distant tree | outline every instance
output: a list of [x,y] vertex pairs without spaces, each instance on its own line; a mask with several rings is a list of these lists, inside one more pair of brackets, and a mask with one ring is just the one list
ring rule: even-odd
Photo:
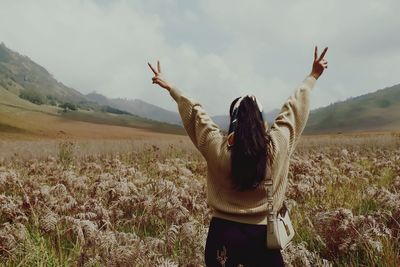
[[57,102],[58,102],[56,97],[51,96],[47,96],[47,103],[53,106],[57,106]]
[[63,111],[66,112],[69,110],[67,109],[75,111],[76,109],[77,111],[77,107],[73,104],[68,102],[66,102],[58,106],[61,108],[63,108]]
[[45,98],[40,94],[32,90],[28,90],[26,89],[22,91],[19,96],[20,98],[25,99],[35,104],[40,105],[46,103]]
[[120,114],[131,115],[131,113],[118,109],[108,106],[102,106],[101,109],[102,112],[106,112],[116,114]]
[[53,100],[49,100],[49,102],[48,103],[53,106],[57,106],[57,102]]

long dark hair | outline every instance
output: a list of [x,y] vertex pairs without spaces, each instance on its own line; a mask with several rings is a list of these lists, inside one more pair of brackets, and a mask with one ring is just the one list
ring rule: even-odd
[[[266,131],[263,119],[256,102],[251,97],[247,96],[242,99],[239,105],[237,116],[236,115],[237,120],[234,135],[234,143],[231,149],[231,165],[233,185],[238,191],[247,191],[252,190],[258,187],[265,177],[268,158],[268,151],[269,139],[265,132]],[[231,122],[230,128],[232,125],[234,107],[239,98],[237,98],[232,103],[230,108]]]

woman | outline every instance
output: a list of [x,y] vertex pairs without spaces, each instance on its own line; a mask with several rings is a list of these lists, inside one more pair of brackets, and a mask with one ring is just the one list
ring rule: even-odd
[[152,79],[154,83],[166,89],[177,103],[181,118],[188,135],[207,162],[208,171],[207,176],[207,193],[208,203],[214,213],[210,224],[205,251],[205,261],[207,266],[284,266],[280,250],[266,250],[267,198],[266,186],[262,183],[268,175],[273,179],[273,197],[274,209],[278,210],[282,207],[287,184],[287,178],[289,166],[289,159],[304,128],[308,118],[310,93],[316,81],[327,67],[327,62],[324,58],[327,47],[318,58],[317,46],[315,47],[312,71],[283,106],[280,113],[269,130],[263,120],[261,106],[254,96],[244,96],[233,101],[230,108],[231,123],[228,135],[224,135],[206,113],[199,103],[188,98],[163,78],[159,62],[157,64],[157,70],[149,63],[151,69],[155,75]]

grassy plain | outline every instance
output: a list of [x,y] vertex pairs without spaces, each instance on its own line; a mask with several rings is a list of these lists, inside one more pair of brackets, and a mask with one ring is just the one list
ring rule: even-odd
[[[149,139],[135,140],[119,139],[80,139],[0,140],[0,264],[6,266],[203,266],[203,254],[210,216],[210,210],[206,202],[206,164],[187,137],[160,134]],[[298,145],[291,162],[287,200],[296,231],[295,240],[284,253],[287,266],[400,266],[400,136],[396,133],[367,134],[304,136]]]

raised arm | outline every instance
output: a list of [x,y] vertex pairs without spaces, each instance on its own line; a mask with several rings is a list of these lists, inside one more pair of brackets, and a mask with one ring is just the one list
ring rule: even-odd
[[199,103],[183,95],[180,90],[179,90],[166,81],[162,75],[159,60],[157,63],[157,71],[149,62],[148,64],[155,76],[152,79],[154,84],[157,84],[169,91],[170,94],[177,103],[179,112],[185,129],[192,142],[205,158],[207,161],[211,153],[216,153],[217,148],[216,144],[220,144],[222,139],[222,135],[218,127],[208,115]]
[[314,59],[311,72],[284,104],[279,114],[271,128],[270,132],[272,140],[275,144],[275,146],[283,147],[291,154],[294,150],[298,140],[304,129],[308,120],[309,112],[310,93],[315,84],[316,80],[321,76],[328,63],[324,58],[328,48],[325,48],[321,55],[318,57],[317,47],[315,47],[314,55]]

